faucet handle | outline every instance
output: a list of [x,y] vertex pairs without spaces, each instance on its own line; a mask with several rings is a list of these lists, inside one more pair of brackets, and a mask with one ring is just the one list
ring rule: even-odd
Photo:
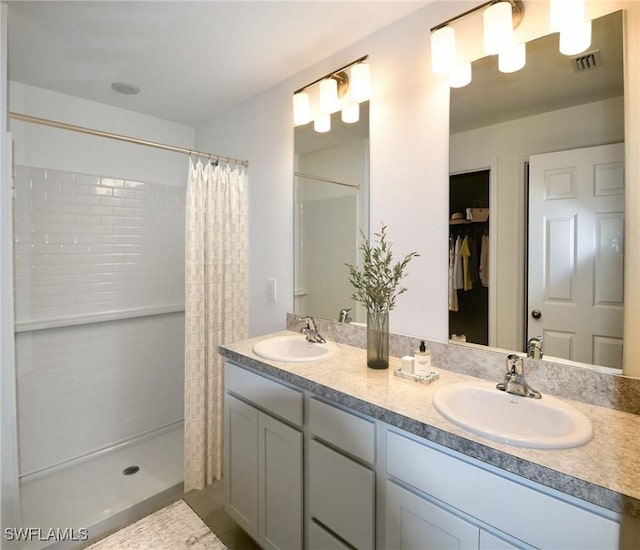
[[505,363],[506,371],[507,375],[514,374],[519,375],[523,375],[523,360],[519,355],[515,354],[510,354],[505,358]]
[[342,323],[348,323],[352,320],[349,314],[351,310],[351,308],[342,308],[339,313],[339,317],[338,321]]
[[538,359],[542,359],[542,350],[543,336],[537,336],[529,339],[527,343],[527,356],[531,358]]
[[304,316],[299,319],[304,323],[304,325],[303,329],[308,329],[315,330],[315,319],[311,316]]

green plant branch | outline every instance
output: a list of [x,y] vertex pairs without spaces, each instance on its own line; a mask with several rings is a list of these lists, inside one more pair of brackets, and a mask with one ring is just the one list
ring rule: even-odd
[[420,254],[412,252],[398,262],[394,264],[391,244],[387,241],[386,227],[384,224],[379,233],[374,234],[378,240],[377,245],[372,246],[361,232],[363,242],[360,248],[363,257],[362,266],[358,268],[350,264],[345,264],[349,271],[349,280],[354,288],[352,299],[362,304],[371,312],[390,311],[395,308],[397,297],[407,291],[407,287],[399,286],[400,282],[405,276],[405,271],[409,262]]

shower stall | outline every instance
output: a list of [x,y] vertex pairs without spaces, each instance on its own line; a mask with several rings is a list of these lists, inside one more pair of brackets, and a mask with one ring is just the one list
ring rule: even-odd
[[[10,124],[13,140],[13,245],[16,407],[21,527],[70,530],[82,534],[86,529],[91,539],[151,511],[183,493],[184,342],[184,222],[187,164],[183,156],[13,119]],[[96,128],[102,120],[109,129],[131,126],[138,114],[11,82],[11,97],[19,99],[18,111],[43,111],[34,106],[51,105],[51,117],[90,110]],[[154,135],[164,143],[192,143],[193,135],[191,128],[141,115],[139,125],[130,133]],[[52,543],[33,536],[25,548],[40,548]]]

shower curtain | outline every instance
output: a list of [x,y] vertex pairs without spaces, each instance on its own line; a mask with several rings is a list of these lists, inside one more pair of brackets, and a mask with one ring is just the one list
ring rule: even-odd
[[247,178],[243,169],[217,166],[199,161],[195,165],[190,158],[186,208],[185,303],[185,473],[184,490],[201,489],[221,477],[223,460],[223,427],[224,363],[218,352],[218,345],[247,338],[248,317],[247,308]]

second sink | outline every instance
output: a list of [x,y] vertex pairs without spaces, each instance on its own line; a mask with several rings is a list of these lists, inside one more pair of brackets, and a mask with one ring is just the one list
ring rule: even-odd
[[450,421],[472,432],[496,441],[529,448],[570,448],[588,443],[593,438],[593,429],[591,421],[582,413],[570,405],[558,399],[545,395],[540,399],[517,396],[497,390],[493,384],[480,382],[474,383],[463,382],[447,385],[438,390],[433,397],[433,403],[437,411]]

